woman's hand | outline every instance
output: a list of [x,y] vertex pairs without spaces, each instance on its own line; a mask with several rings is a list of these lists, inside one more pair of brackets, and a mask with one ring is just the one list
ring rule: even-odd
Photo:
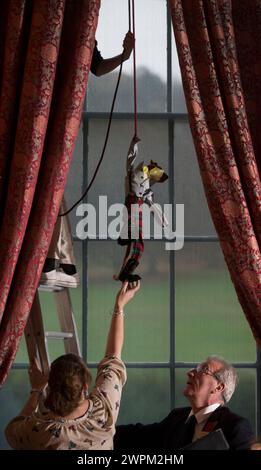
[[128,281],[125,281],[122,285],[122,286],[116,297],[115,304],[115,309],[118,310],[123,310],[126,304],[133,298],[136,293],[140,288],[140,281],[137,281],[132,283],[128,283]]
[[30,363],[28,371],[29,375],[29,377],[32,389],[38,390],[41,391],[44,389],[48,382],[48,374],[44,374],[41,370],[38,362],[36,358],[35,358],[33,362]]

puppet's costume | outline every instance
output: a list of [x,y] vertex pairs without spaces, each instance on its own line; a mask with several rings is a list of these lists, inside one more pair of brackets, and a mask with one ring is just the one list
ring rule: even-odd
[[118,243],[123,246],[127,246],[127,248],[122,267],[118,276],[113,276],[116,280],[133,282],[142,278],[138,274],[132,274],[139,264],[144,248],[142,228],[142,208],[144,203],[151,207],[153,206],[154,214],[162,225],[166,225],[167,222],[163,215],[154,204],[153,197],[153,193],[150,187],[157,182],[162,182],[166,181],[168,177],[164,170],[153,161],[148,165],[144,165],[143,161],[134,169],[134,163],[136,159],[138,151],[137,145],[139,141],[138,137],[134,137],[130,145],[127,157],[127,163],[126,168],[127,172],[125,188],[126,195],[125,204],[128,214],[128,218],[125,222]]

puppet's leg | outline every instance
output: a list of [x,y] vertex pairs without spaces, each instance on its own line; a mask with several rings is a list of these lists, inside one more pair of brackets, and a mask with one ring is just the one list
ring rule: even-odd
[[131,256],[123,267],[121,271],[119,276],[119,280],[123,281],[128,280],[129,282],[133,282],[141,279],[142,278],[138,275],[133,273],[139,264],[140,259],[144,250],[144,244],[142,239],[138,240],[133,243],[133,248]]
[[119,276],[127,262],[130,257],[131,245],[132,242],[131,237],[131,203],[130,198],[128,195],[125,200],[125,205],[127,209],[127,217],[123,219],[123,226],[118,242],[121,246],[126,246],[126,250],[124,258],[119,274],[113,276],[114,280],[119,280]]
[[126,280],[133,282],[137,280],[141,279],[139,275],[133,273],[139,264],[142,255],[144,250],[144,245],[142,233],[142,205],[143,201],[136,201],[136,207],[138,206],[136,214],[133,217],[137,219],[135,223],[138,224],[138,239],[134,239],[132,249],[131,256],[130,253],[130,246],[128,247],[128,251],[125,256],[123,266],[118,277],[122,282]]

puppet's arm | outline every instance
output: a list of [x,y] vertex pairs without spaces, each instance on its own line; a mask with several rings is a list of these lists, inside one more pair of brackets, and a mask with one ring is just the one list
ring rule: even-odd
[[132,140],[128,151],[127,158],[127,163],[126,167],[127,175],[132,171],[134,162],[138,154],[138,145],[137,145],[140,140],[137,136],[134,136]]
[[161,206],[153,201],[153,193],[151,189],[149,189],[144,198],[144,202],[151,208],[153,209],[153,213],[154,217],[161,227],[165,228],[169,225],[164,213],[161,208]]

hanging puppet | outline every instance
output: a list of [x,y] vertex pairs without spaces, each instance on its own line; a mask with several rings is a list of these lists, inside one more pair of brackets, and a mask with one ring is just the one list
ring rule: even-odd
[[[134,163],[136,159],[138,151],[138,143],[140,139],[137,136],[137,91],[136,68],[136,49],[134,40],[133,57],[133,73],[134,107],[134,135],[129,148],[127,159],[126,194],[125,204],[128,212],[128,217],[125,223],[121,234],[125,235],[119,238],[118,243],[123,246],[127,247],[122,267],[119,274],[113,277],[116,280],[133,282],[140,279],[139,275],[133,273],[139,264],[144,248],[142,229],[142,207],[144,203],[153,208],[153,212],[154,216],[162,226],[166,226],[167,222],[164,216],[153,200],[153,193],[150,187],[157,182],[163,183],[168,177],[162,168],[152,161],[146,166],[143,161],[134,169]],[[91,188],[103,159],[108,140],[114,107],[121,76],[123,58],[123,54],[117,83],[113,99],[107,131],[103,149],[101,156],[92,178],[88,186],[79,200],[67,211],[59,215],[66,215],[81,201]],[[128,0],[129,18],[129,30],[133,29],[133,35],[135,41],[135,23],[134,0]],[[131,26],[131,16],[132,18],[132,29]]]
[[162,226],[166,226],[167,222],[163,214],[154,203],[151,186],[157,182],[161,183],[167,180],[168,176],[158,164],[152,161],[146,166],[142,161],[135,169],[134,164],[137,157],[139,137],[134,137],[130,145],[127,157],[127,175],[125,179],[125,191],[126,193],[125,204],[128,214],[128,220],[124,221],[124,225],[118,243],[123,246],[127,246],[123,264],[119,274],[113,278],[116,280],[133,282],[141,279],[139,275],[133,273],[139,264],[144,248],[142,229],[142,205],[146,203],[149,207],[153,207],[153,215]]

